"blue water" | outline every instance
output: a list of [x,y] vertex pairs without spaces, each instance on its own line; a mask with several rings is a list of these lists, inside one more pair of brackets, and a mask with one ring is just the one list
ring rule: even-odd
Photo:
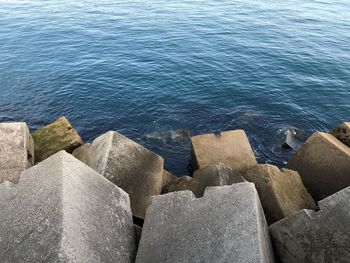
[[32,130],[52,121],[61,115],[66,115],[85,140],[89,141],[108,130],[117,130],[165,157],[165,167],[177,175],[186,174],[189,157],[189,138],[172,139],[166,136],[167,132],[179,129],[188,129],[194,134],[241,128],[246,130],[259,162],[267,162],[283,166],[293,152],[279,147],[284,133],[290,125],[300,129],[308,135],[317,130],[327,130],[350,117],[350,0],[333,1],[295,0],[277,1],[215,0],[197,1],[193,0],[175,1],[162,0],[76,1],[9,1],[0,0],[0,121],[26,121]]

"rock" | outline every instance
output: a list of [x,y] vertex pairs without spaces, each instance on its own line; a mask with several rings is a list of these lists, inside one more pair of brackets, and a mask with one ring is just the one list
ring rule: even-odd
[[254,183],[258,192],[265,214],[268,224],[273,223],[304,208],[311,209],[315,209],[317,208],[312,198],[305,188],[298,173],[294,171],[286,169],[279,170],[276,166],[266,164],[264,165],[259,165],[249,170],[243,175],[246,180]]
[[236,183],[245,182],[239,172],[233,170],[229,167],[221,163],[217,165],[210,165],[198,170],[194,173],[193,178],[188,176],[184,176],[172,181],[165,186],[164,191],[166,193],[178,191],[183,191],[187,190],[192,191],[197,198],[202,197],[204,193],[206,188],[212,186],[219,186],[230,185]]
[[330,133],[339,140],[346,145],[350,147],[350,122],[345,122],[343,123],[331,131]]
[[34,145],[33,140],[30,134],[26,123],[21,122],[19,123],[0,123],[0,183],[4,181],[8,180],[14,183],[18,182],[21,172],[33,165],[34,159]]
[[[163,171],[162,178],[162,189],[164,189],[165,186],[172,182],[174,182],[179,178],[175,176],[168,171],[164,169]],[[163,192],[163,190],[161,191]]]
[[79,135],[69,122],[65,117],[61,117],[54,122],[46,126],[39,129],[32,134],[35,144],[35,162],[37,163],[62,150],[72,153],[75,149],[81,146],[83,142]]
[[247,137],[243,130],[236,130],[223,132],[218,137],[214,134],[207,134],[191,137],[192,147],[192,156],[191,160],[194,171],[195,170],[206,167],[211,164],[223,163],[229,166],[233,169],[242,172],[256,165],[257,163],[256,159]]
[[274,262],[268,230],[257,192],[253,183],[240,183],[229,186],[207,188],[203,198],[196,199],[190,191],[177,192],[153,197],[147,212],[136,261],[144,263],[171,262],[268,262]]
[[309,138],[303,146],[292,158],[289,162],[286,167],[293,170],[297,171],[300,175],[304,184],[310,193],[316,200],[320,200],[350,185],[350,148],[342,143],[333,136],[327,133],[320,132],[316,132]]
[[191,131],[187,129],[180,129],[178,130],[169,131],[163,132],[155,132],[148,134],[145,135],[145,139],[155,140],[159,141],[163,143],[174,141],[178,141],[180,139],[188,139],[191,135]]
[[94,140],[91,145],[77,149],[73,154],[76,158],[80,159],[99,173],[118,186],[127,192],[130,196],[132,211],[134,216],[143,219],[151,196],[161,194],[163,167],[163,158],[150,151],[133,141],[114,131],[110,131],[102,135]]
[[302,147],[304,140],[303,136],[302,136],[301,132],[294,128],[290,127],[286,132],[286,136],[282,145],[283,148],[290,148],[296,151],[300,149]]
[[275,251],[278,255],[283,263],[300,263],[304,262],[313,263],[344,262],[349,262],[350,256],[350,252],[349,248],[350,242],[350,187],[349,187],[338,192],[319,202],[320,211],[316,212],[312,210],[302,210],[270,226],[270,230],[275,247]]
[[23,172],[17,185],[6,183],[0,184],[0,257],[2,262],[133,262],[136,248],[135,237],[129,198],[127,194],[93,170],[63,150],[37,165]]

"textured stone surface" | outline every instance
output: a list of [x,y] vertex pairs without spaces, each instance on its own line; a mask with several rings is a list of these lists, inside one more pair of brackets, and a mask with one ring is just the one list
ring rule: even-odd
[[305,188],[298,173],[294,171],[286,169],[279,170],[276,166],[266,164],[264,165],[259,165],[247,171],[243,176],[249,181],[254,183],[258,192],[266,217],[268,224],[273,223],[281,219],[302,209],[317,209],[316,205],[312,198]]
[[33,140],[30,134],[26,123],[20,122],[22,123],[0,123],[0,183],[6,180],[16,183],[20,176],[21,172],[33,165],[34,159],[34,145]]
[[143,218],[151,196],[160,194],[161,192],[163,169],[163,158],[153,153],[137,143],[114,131],[110,131],[95,139],[92,144],[86,147],[78,149],[72,154],[83,161],[99,173],[124,190],[130,195],[131,204],[133,215],[139,218]]
[[254,184],[250,183],[240,183],[229,186],[207,188],[204,196],[197,200],[190,191],[179,192],[153,197],[147,212],[136,261],[140,263],[177,262],[273,262],[273,258],[269,235],[265,219]]
[[331,131],[331,134],[343,143],[348,146],[350,146],[350,122],[345,122],[343,123]]
[[338,140],[330,134],[321,132],[316,132],[309,138],[303,146],[292,158],[286,167],[293,170],[297,171],[300,175],[304,184],[310,193],[316,200],[320,200],[350,185],[350,148]]
[[300,263],[304,262],[313,263],[325,263],[334,262],[345,263],[350,261],[350,187],[349,187],[319,202],[320,211],[316,212],[312,210],[302,210],[270,226],[270,230],[277,253],[283,263]]
[[221,163],[216,165],[210,165],[201,169],[197,170],[193,175],[193,177],[185,176],[177,178],[177,180],[173,180],[164,187],[164,192],[168,193],[171,192],[188,190],[193,192],[196,197],[202,197],[204,193],[206,188],[212,186],[219,186],[230,185],[234,183],[239,183],[245,181],[239,172],[233,170],[229,167]]
[[218,137],[214,134],[207,134],[195,136],[191,138],[192,146],[192,165],[194,170],[200,169],[212,164],[216,164],[223,163],[229,166],[233,169],[242,172],[256,165],[257,163],[255,156],[244,130],[235,130],[223,132]]
[[0,254],[1,262],[132,262],[134,258],[135,246],[135,237],[129,198],[127,194],[93,170],[63,150],[39,164],[23,172],[18,184],[14,185],[7,182],[0,184]]
[[164,192],[164,187],[170,183],[173,182],[177,181],[178,177],[175,176],[168,171],[164,169],[163,171],[162,178],[162,192]]
[[180,177],[164,186],[163,191],[164,193],[168,193],[182,191],[187,191],[185,190],[191,191],[196,197],[200,197],[202,196],[205,189],[198,181],[189,176],[182,176]]
[[83,144],[83,142],[79,135],[64,116],[58,119],[54,122],[50,124],[39,129],[32,134],[35,144],[35,162],[37,163],[62,150],[64,150],[71,153],[77,148]]

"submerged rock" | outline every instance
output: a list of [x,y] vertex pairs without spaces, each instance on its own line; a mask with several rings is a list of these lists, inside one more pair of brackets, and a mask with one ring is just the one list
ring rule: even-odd
[[270,230],[274,244],[277,253],[282,263],[307,263],[349,262],[350,256],[350,252],[349,248],[350,244],[350,187],[334,194],[319,202],[320,211],[316,212],[311,210],[302,210],[270,226]]
[[112,182],[127,192],[130,196],[132,210],[134,216],[143,219],[151,196],[161,194],[163,167],[163,158],[148,150],[142,146],[122,135],[114,131],[110,131],[100,136],[93,141],[91,145],[83,146],[74,151],[73,155],[84,162]]
[[192,193],[188,191],[179,192],[153,197],[147,212],[136,261],[141,263],[174,262],[260,262],[274,262],[270,239],[263,211],[253,183],[239,183],[229,186],[208,188],[202,198],[196,199]]
[[21,122],[19,123],[0,123],[0,183],[7,180],[12,182],[17,183],[22,172],[26,169],[33,165],[34,161],[34,145],[33,140],[30,134],[26,123]]
[[243,175],[246,180],[254,183],[258,192],[266,217],[268,224],[273,223],[304,208],[311,209],[315,209],[317,208],[312,198],[305,188],[298,173],[294,171],[286,169],[279,170],[276,166],[266,164],[264,165],[259,165],[249,170]]
[[349,147],[350,147],[350,122],[345,122],[343,123],[331,131],[330,133],[336,138]]
[[292,128],[290,126],[286,132],[286,136],[282,145],[283,148],[290,148],[296,151],[300,149],[302,146],[304,142],[304,138],[300,131],[296,130],[298,129]]
[[148,134],[145,136],[147,139],[151,139],[160,141],[164,143],[168,142],[166,141],[171,141],[180,139],[189,138],[191,135],[191,131],[187,129],[181,129],[177,130],[164,132],[155,132]]
[[244,131],[242,130],[236,130],[223,132],[218,136],[214,134],[207,134],[195,136],[191,138],[192,146],[192,153],[191,160],[194,170],[200,169],[212,164],[217,164],[222,163],[229,166],[236,171],[242,172],[256,165],[257,163],[256,159],[248,139]]
[[321,132],[316,132],[310,137],[302,147],[292,158],[289,162],[286,167],[293,170],[297,171],[300,175],[304,184],[311,194],[316,200],[320,200],[350,185],[350,148],[348,147],[330,134]]
[[72,153],[75,149],[81,146],[83,142],[79,135],[64,116],[58,119],[52,123],[46,126],[39,129],[32,134],[35,144],[35,162],[37,163],[62,150]]
[[37,165],[23,172],[17,186],[6,183],[0,184],[0,254],[1,262],[133,262],[135,256],[136,244],[129,198],[127,194],[93,170],[63,150]]

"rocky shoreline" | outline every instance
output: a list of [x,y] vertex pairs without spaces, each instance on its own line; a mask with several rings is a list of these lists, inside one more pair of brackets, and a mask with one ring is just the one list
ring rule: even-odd
[[0,123],[0,262],[250,262],[350,262],[350,123],[345,122],[330,132],[316,132],[301,146],[283,170],[268,164],[258,164],[244,130],[225,131],[220,134],[207,134],[191,137],[191,161],[194,171],[193,175],[177,177],[165,170],[163,158],[115,131],[110,131],[98,137],[91,143],[84,143],[76,131],[64,116],[54,122],[30,134],[26,123]]

